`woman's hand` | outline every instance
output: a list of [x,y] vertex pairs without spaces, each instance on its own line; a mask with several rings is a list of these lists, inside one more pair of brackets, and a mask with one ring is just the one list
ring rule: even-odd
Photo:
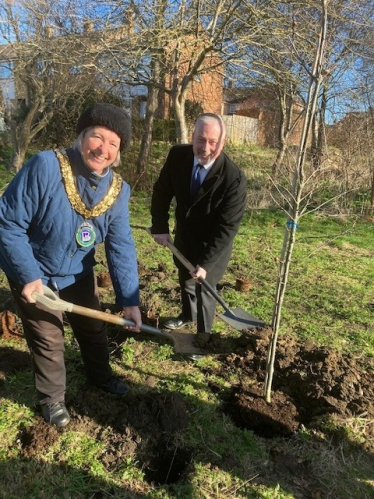
[[23,287],[21,294],[27,301],[29,303],[36,303],[36,300],[32,297],[32,293],[35,291],[40,294],[42,295],[44,294],[43,289],[43,284],[41,279],[38,279],[38,280],[28,283]]

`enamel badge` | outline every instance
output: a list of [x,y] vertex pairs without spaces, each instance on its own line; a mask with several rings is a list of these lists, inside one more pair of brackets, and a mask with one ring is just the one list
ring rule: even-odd
[[94,227],[87,222],[83,222],[79,227],[76,233],[76,239],[78,244],[83,247],[89,247],[95,242],[96,236],[95,232]]

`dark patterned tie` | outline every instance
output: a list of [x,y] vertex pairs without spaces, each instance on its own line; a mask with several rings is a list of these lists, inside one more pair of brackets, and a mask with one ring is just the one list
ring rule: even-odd
[[191,182],[191,195],[194,196],[198,191],[201,184],[200,173],[201,168],[203,168],[204,167],[200,164],[197,164],[194,171]]

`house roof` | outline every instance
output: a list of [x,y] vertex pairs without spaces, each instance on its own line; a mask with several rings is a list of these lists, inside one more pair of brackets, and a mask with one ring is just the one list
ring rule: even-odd
[[224,88],[224,102],[231,104],[238,104],[243,102],[249,99],[254,97],[261,100],[263,102],[274,102],[274,89],[270,86],[260,86],[256,87],[252,86],[250,87],[228,87]]
[[223,89],[223,101],[229,103],[234,104],[242,102],[249,98],[254,92],[254,88],[243,87],[239,88],[235,87],[227,87]]

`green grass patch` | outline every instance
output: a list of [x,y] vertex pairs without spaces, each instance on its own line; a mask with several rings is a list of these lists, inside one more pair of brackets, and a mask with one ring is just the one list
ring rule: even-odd
[[[329,490],[331,497],[368,499],[372,497],[374,480],[371,454],[364,448],[367,425],[373,425],[364,417],[304,429],[290,439],[266,440],[236,426],[223,412],[219,394],[242,382],[240,367],[219,377],[220,358],[210,356],[195,364],[175,357],[173,347],[154,338],[135,338],[124,335],[121,328],[110,330],[115,340],[110,360],[114,371],[128,380],[134,394],[133,404],[142,402],[142,396],[167,398],[175,393],[188,403],[190,410],[188,427],[176,437],[176,442],[191,451],[188,463],[188,481],[183,478],[172,483],[157,484],[145,479],[145,466],[139,465],[140,455],[121,456],[123,442],[114,438],[115,432],[122,431],[124,441],[129,424],[124,417],[122,428],[113,428],[109,413],[107,423],[96,422],[94,407],[77,406],[77,401],[86,388],[79,350],[68,326],[66,332],[66,354],[69,400],[76,409],[74,430],[56,430],[55,441],[31,455],[24,456],[23,431],[40,424],[40,415],[35,411],[31,363],[26,363],[27,347],[24,338],[13,342],[0,337],[0,361],[14,354],[18,369],[8,371],[4,360],[0,389],[0,499],[101,498],[221,499],[226,498],[296,499],[311,468],[318,471],[318,483],[305,493],[317,498],[319,485]],[[300,340],[312,339],[316,344],[354,354],[374,356],[374,265],[374,234],[372,222],[359,217],[331,217],[317,213],[302,217],[297,233],[281,320],[281,335],[291,335]],[[234,245],[231,261],[221,282],[219,292],[231,308],[238,307],[268,323],[272,318],[279,260],[287,218],[281,209],[251,209],[249,205]],[[178,314],[180,310],[177,276],[171,252],[155,243],[145,229],[150,226],[150,193],[133,190],[130,204],[132,229],[139,261],[142,304],[162,318]],[[256,173],[255,166],[260,160],[268,166],[274,152],[254,149],[249,153],[241,151],[237,161],[242,163],[254,180],[265,179],[268,167]],[[236,338],[241,334],[218,317],[213,329],[227,339]],[[243,294],[234,285],[239,274],[252,280],[252,288]],[[159,145],[156,158],[150,167],[155,177],[166,151]],[[294,456],[294,466],[306,474],[283,469],[283,456]],[[5,303],[9,298],[6,279],[0,271],[0,281]],[[98,250],[98,272],[106,268],[101,246]],[[109,287],[100,291],[104,302],[114,301]],[[155,436],[139,432],[139,446]],[[126,402],[119,399],[118,406],[125,413]],[[174,443],[166,442],[166,450],[174,451]],[[154,419],[159,417],[160,408],[155,404]],[[106,445],[108,435],[113,436],[110,445]],[[224,312],[219,304],[216,311]]]

